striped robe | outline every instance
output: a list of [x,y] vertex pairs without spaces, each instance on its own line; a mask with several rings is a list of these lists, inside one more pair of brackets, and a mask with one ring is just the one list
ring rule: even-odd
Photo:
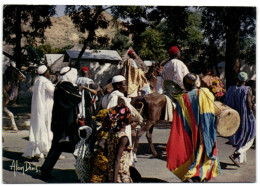
[[215,110],[213,102],[214,98],[213,94],[206,88],[199,89],[195,89],[185,94],[178,100],[174,114],[171,131],[166,148],[167,154],[167,168],[183,181],[193,177],[199,177],[201,181],[208,180],[221,174],[220,167],[217,155],[216,130],[215,121]]

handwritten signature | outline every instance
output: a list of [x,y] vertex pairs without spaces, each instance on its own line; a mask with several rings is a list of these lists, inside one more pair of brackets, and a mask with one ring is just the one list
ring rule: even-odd
[[11,171],[12,169],[14,172],[14,176],[16,176],[17,171],[21,171],[23,174],[24,176],[25,172],[30,171],[35,171],[36,173],[40,170],[38,170],[38,166],[36,165],[30,164],[32,163],[25,161],[27,162],[22,163],[22,165],[17,161],[19,160],[13,160],[11,165],[9,166]]

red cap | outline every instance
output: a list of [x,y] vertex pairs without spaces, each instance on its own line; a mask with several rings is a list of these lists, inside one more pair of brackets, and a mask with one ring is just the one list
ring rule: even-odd
[[169,54],[172,55],[176,55],[179,51],[178,47],[176,46],[172,46],[169,50]]
[[83,67],[82,66],[81,71],[84,72],[88,71],[88,67]]
[[134,51],[132,49],[128,51],[128,55],[132,54]]

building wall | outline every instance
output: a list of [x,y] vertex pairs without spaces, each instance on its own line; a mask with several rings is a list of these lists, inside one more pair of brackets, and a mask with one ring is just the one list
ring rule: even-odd
[[103,86],[107,85],[107,81],[114,76],[120,74],[121,70],[120,71],[120,66],[118,62],[98,62],[83,60],[81,60],[80,65],[81,67],[86,66],[89,68],[89,71],[91,75],[91,79],[93,79],[95,83],[96,83],[103,87]]

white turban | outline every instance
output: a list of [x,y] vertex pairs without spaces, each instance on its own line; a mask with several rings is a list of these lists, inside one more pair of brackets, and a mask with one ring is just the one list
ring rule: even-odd
[[47,71],[47,67],[44,65],[42,65],[38,67],[38,71],[37,69],[39,75],[43,74]]
[[60,81],[67,81],[71,82],[74,86],[76,85],[77,75],[77,70],[75,68],[67,67],[63,67],[60,72]]
[[114,76],[112,79],[112,83],[122,82],[122,81],[126,80],[124,76],[120,75],[116,75],[118,76]]

